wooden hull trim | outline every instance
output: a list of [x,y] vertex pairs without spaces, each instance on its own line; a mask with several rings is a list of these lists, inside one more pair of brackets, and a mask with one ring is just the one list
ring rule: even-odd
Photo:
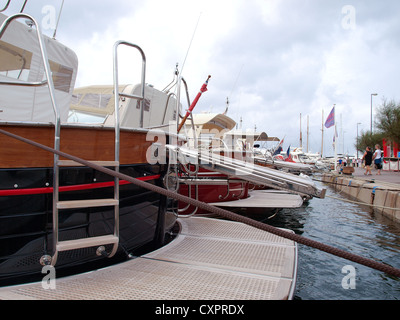
[[[97,127],[71,126],[66,126],[61,129],[61,135],[60,140],[61,144],[60,151],[76,156],[89,161],[115,161],[115,134],[113,128]],[[52,167],[54,163],[54,158],[52,154],[8,137],[4,135],[0,135],[0,168],[39,168]],[[120,141],[120,165],[127,165],[149,163],[147,157],[155,140],[158,142],[154,136],[156,132],[148,135],[149,131],[127,130],[121,130]],[[50,147],[54,147],[54,128],[50,125],[6,125],[0,124],[0,128],[4,130],[29,139],[39,143]],[[168,139],[164,132],[165,139]]]

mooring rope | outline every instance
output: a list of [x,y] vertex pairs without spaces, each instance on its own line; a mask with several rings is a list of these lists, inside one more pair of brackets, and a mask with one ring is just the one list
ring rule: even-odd
[[0,129],[0,133],[31,145],[76,162],[109,175],[115,177],[128,181],[137,186],[160,194],[178,201],[181,201],[204,210],[211,212],[223,218],[246,224],[248,225],[275,235],[322,251],[345,259],[374,269],[396,277],[400,277],[400,269],[342,250],[304,237],[263,223],[205,203],[179,194],[126,175],[90,162],[77,157],[54,149],[30,140]]

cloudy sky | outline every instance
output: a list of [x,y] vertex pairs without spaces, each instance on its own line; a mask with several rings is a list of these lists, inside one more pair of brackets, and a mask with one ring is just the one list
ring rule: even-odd
[[[112,46],[116,40],[127,40],[142,47],[147,57],[147,82],[162,90],[171,80],[177,62],[189,86],[192,100],[208,75],[212,75],[208,91],[199,102],[196,112],[223,112],[227,96],[230,101],[229,116],[238,122],[243,118],[243,128],[254,128],[280,138],[286,137],[284,147],[300,145],[300,114],[302,114],[303,148],[307,145],[307,117],[309,121],[309,151],[321,152],[322,111],[325,121],[334,104],[336,104],[340,136],[338,151],[353,154],[358,122],[360,131],[370,129],[371,93],[379,93],[373,100],[374,111],[381,103],[383,97],[400,101],[399,81],[400,71],[400,49],[398,39],[400,35],[400,1],[394,0],[205,0],[198,1],[187,0],[65,0],[56,38],[75,51],[80,61],[77,86],[112,83]],[[29,0],[25,11],[40,20],[45,33],[52,35],[55,20],[51,14],[51,9],[58,13],[62,0]],[[138,82],[137,68],[128,64],[128,72],[121,74],[121,83],[134,83]],[[324,130],[324,155],[332,155],[333,128]],[[138,66],[136,53],[123,53],[124,59],[135,61]],[[6,13],[11,14],[23,1],[16,0]]]

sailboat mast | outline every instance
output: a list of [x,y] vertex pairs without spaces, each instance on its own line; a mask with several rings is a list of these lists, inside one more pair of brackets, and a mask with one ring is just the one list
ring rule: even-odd
[[309,114],[307,117],[307,146],[306,150],[307,148],[307,154],[309,151]]
[[321,158],[323,157],[324,139],[324,111],[322,108],[322,131],[321,129],[322,133],[321,148]]
[[334,147],[335,151],[335,163],[334,167],[336,173],[337,170],[338,164],[337,162],[338,158],[337,150],[338,138],[336,134],[337,132],[337,121],[336,116],[337,112],[336,108],[336,104],[334,104],[335,111],[334,116],[334,125],[335,133],[334,131],[335,143]]
[[302,129],[302,115],[300,112],[300,148],[302,148],[303,144]]

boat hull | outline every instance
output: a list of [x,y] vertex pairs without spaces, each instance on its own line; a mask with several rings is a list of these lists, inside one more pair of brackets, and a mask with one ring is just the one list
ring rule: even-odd
[[[53,229],[52,225],[53,189],[53,166],[42,166],[53,161],[52,156],[25,145],[15,146],[16,142],[9,138],[1,136],[0,169],[0,286],[39,280],[43,278],[41,260],[44,255],[53,255]],[[175,225],[175,216],[168,214],[166,197],[120,180],[120,237],[119,248],[116,255],[110,259],[96,255],[96,247],[73,250],[59,253],[56,266],[57,275],[66,275],[96,268],[123,260],[147,250],[152,250],[165,244],[165,234]],[[87,167],[60,167],[60,201],[100,199],[114,198],[114,178]],[[114,211],[112,207],[61,210],[59,214],[59,241],[113,234],[114,226]],[[146,152],[151,143],[146,141],[146,133],[131,132],[125,133],[121,145],[121,152],[127,153],[134,140],[135,147],[126,154],[120,156],[125,164],[120,166],[120,172],[161,187],[166,168],[164,164],[151,165],[144,161]],[[79,131],[74,130],[75,134],[68,133],[64,135],[61,151],[68,149],[72,153],[88,160],[110,161],[114,155],[113,130],[95,130],[97,135],[102,137],[102,151],[96,151],[97,142],[88,143],[83,137],[94,134],[86,129]],[[41,126],[33,127],[13,126],[4,130],[16,131],[26,137],[33,137],[36,141],[51,145],[51,127]],[[10,155],[17,160],[13,166],[9,159]],[[80,142],[74,145],[72,137]],[[98,158],[94,158],[96,152],[100,152]],[[112,246],[105,246],[107,252]]]
[[[191,184],[181,183],[179,191],[180,194],[206,203],[219,203],[248,198],[249,186],[248,182],[236,179],[230,179],[225,175],[201,168],[199,169],[198,178]],[[208,212],[186,204],[186,203],[179,202],[179,207],[181,215],[190,215],[195,213],[200,214],[204,214]],[[190,167],[192,171],[195,167]],[[196,194],[196,186],[198,190]]]

